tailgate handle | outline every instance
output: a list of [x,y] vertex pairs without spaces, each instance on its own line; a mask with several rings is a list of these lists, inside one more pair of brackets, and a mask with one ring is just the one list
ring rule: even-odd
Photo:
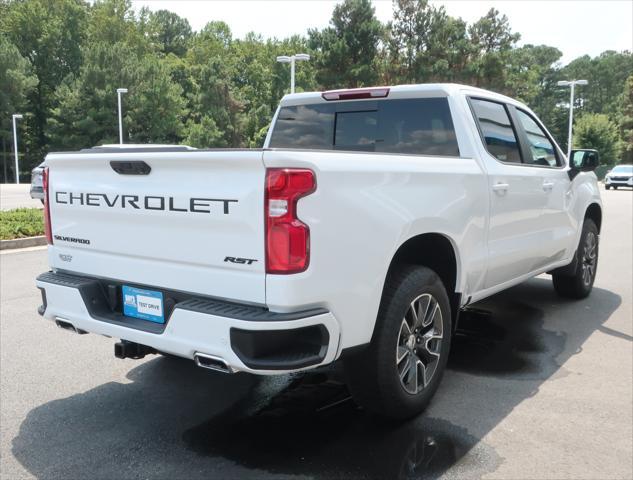
[[147,175],[151,172],[151,168],[148,164],[143,161],[111,161],[110,164],[113,170],[119,174],[126,175]]

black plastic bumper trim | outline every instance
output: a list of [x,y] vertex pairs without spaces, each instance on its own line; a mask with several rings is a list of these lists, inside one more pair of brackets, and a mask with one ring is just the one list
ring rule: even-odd
[[247,367],[258,370],[290,370],[302,368],[319,364],[325,359],[329,342],[329,334],[327,329],[322,323],[293,329],[271,330],[245,330],[237,328],[230,328],[231,347],[237,356]]
[[[174,310],[179,309],[210,315],[241,320],[262,322],[277,321],[291,321],[328,313],[327,309],[315,308],[298,312],[284,313],[271,312],[267,308],[240,304],[187,294],[181,292],[168,290],[158,287],[138,284],[116,280],[101,279],[62,272],[46,272],[37,277],[37,281],[78,289],[87,309],[92,317],[98,320],[130,328],[158,334],[163,332]],[[124,284],[146,289],[155,290],[163,292],[165,299],[165,323],[161,324],[125,316],[116,307],[116,302],[112,297],[113,286],[117,287]]]
[[107,298],[106,291],[100,280],[92,278],[57,272],[47,272],[38,276],[37,280],[44,283],[49,283],[62,286],[69,288],[74,288],[78,290],[87,309],[91,317],[97,320],[116,325],[152,333],[159,334],[163,332],[168,321],[167,314],[165,323],[161,324],[125,316],[120,312],[112,309]]
[[45,289],[38,287],[40,291],[41,296],[42,300],[42,304],[38,307],[37,311],[40,316],[43,316],[46,310],[47,306],[47,302],[46,293]]
[[207,314],[236,319],[250,321],[288,321],[301,319],[329,313],[326,309],[320,308],[315,308],[296,312],[282,313],[272,312],[265,308],[227,302],[202,298],[192,298],[177,304],[176,308]]

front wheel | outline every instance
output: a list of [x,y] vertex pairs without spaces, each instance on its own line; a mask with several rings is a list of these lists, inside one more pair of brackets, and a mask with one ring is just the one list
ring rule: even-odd
[[610,190],[611,186],[609,185],[605,185],[605,189],[608,190]]
[[386,284],[371,344],[367,349],[345,361],[345,368],[351,392],[355,400],[369,412],[393,418],[406,418],[419,414],[425,409],[438,387],[445,369],[451,341],[451,314],[449,300],[444,286],[436,273],[426,267],[406,266],[391,274]]
[[579,299],[587,297],[591,293],[597,270],[599,247],[599,234],[598,229],[594,222],[590,219],[585,219],[583,226],[579,245],[575,254],[576,268],[575,272],[571,275],[559,274],[553,274],[552,278],[555,290],[561,296],[570,298]]

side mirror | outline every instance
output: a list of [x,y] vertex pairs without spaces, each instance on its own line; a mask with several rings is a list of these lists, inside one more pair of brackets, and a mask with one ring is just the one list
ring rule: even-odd
[[590,149],[578,149],[571,151],[570,160],[570,172],[569,170],[570,179],[573,179],[578,173],[583,172],[594,171],[599,165],[599,154],[596,150]]

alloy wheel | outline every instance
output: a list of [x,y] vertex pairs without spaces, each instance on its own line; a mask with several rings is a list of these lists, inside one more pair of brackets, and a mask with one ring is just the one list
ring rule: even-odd
[[438,301],[430,294],[422,294],[414,299],[410,304],[401,323],[398,338],[396,352],[396,365],[401,385],[407,393],[414,395],[418,393],[428,385],[436,371],[439,362],[443,335],[443,324],[442,313]]
[[598,242],[595,233],[590,231],[587,234],[583,248],[582,269],[582,275],[583,283],[587,286],[589,286],[593,280],[596,271],[597,255],[597,248]]

